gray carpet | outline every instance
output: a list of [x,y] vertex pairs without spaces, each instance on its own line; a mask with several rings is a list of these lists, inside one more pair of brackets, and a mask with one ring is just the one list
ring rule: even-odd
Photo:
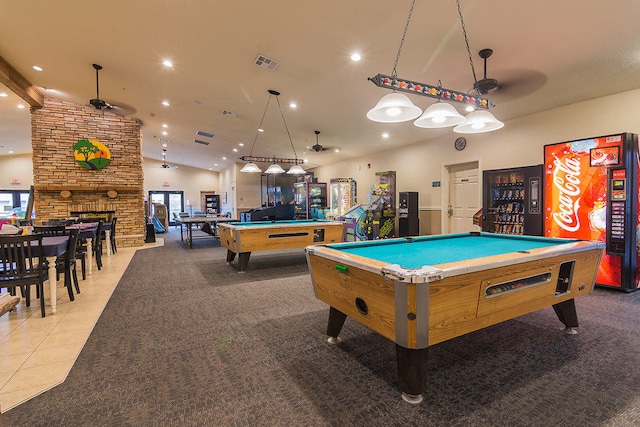
[[179,232],[165,233],[166,247],[141,251],[135,255],[65,383],[1,415],[4,426],[405,426],[640,426],[640,292],[625,294],[601,289],[576,300],[581,327],[578,335],[568,336],[560,331],[561,325],[550,308],[437,345],[429,349],[428,381],[422,405],[407,405],[399,396],[393,344],[348,318],[341,335],[343,342],[337,346],[327,345],[325,333],[328,307],[314,298],[308,273],[284,277],[276,271],[257,267],[263,258],[282,263],[275,252],[254,253],[248,265],[260,272],[254,281],[219,284],[202,273],[215,263],[232,271],[221,278],[244,276],[223,263],[227,251],[212,240],[202,241],[189,250],[179,239]]

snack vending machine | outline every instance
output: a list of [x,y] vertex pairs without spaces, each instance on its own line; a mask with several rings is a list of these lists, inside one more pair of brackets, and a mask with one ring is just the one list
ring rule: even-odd
[[563,237],[604,241],[606,246],[596,280],[597,285],[628,291],[637,290],[640,284],[639,262],[640,220],[638,187],[640,187],[638,136],[630,133],[619,134],[546,145],[544,149],[545,167],[545,235],[551,237]]
[[542,165],[528,166],[504,169],[488,170],[483,171],[483,214],[482,229],[486,232],[506,234],[542,236],[542,189],[543,169]]

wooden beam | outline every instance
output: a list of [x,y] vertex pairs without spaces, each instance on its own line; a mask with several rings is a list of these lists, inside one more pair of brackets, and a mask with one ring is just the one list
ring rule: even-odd
[[30,105],[32,110],[42,108],[43,106],[43,95],[39,93],[37,89],[2,57],[0,55],[0,82]]

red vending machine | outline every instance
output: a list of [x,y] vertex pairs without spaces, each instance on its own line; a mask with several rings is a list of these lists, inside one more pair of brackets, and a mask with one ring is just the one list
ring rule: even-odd
[[545,145],[544,149],[545,169],[545,189],[544,193],[545,219],[545,236],[598,240],[606,243],[606,249],[599,267],[596,284],[626,291],[634,291],[640,286],[639,260],[640,220],[638,187],[640,187],[638,136],[630,133],[625,133],[581,140]]

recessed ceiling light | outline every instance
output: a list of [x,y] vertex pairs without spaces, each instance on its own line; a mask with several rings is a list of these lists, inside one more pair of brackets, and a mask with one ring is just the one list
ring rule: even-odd
[[389,136],[389,134],[387,133],[383,133],[382,136],[384,138],[388,138]]
[[163,147],[167,147],[167,144],[165,143],[162,144]]
[[26,108],[25,107],[24,105],[20,104],[17,106],[17,108],[22,109]]
[[37,71],[42,72],[43,70],[42,68],[36,65],[35,64],[32,68]]
[[162,62],[164,66],[171,68],[173,67],[173,65],[171,61],[169,60],[165,60]]
[[294,102],[292,102],[289,104],[290,108],[295,109],[297,108],[297,104]]
[[259,127],[258,132],[264,132],[264,131],[261,127],[260,129]]
[[335,147],[334,152],[338,153],[342,150],[340,148],[336,148]]
[[222,157],[223,160],[227,160],[227,158],[226,157]]
[[163,102],[162,100],[162,105],[166,106],[170,106],[170,105],[169,101],[165,100]]
[[0,97],[9,97],[7,96],[9,95],[4,92],[0,92]]
[[238,152],[238,149],[237,148],[233,148],[232,151],[234,152]]
[[165,122],[165,124],[162,124],[163,129],[164,128],[168,128],[168,126]]
[[162,135],[166,135],[165,136],[168,134],[165,130],[164,132],[163,130]]
[[242,143],[237,144],[242,147],[243,145],[244,147],[244,143],[240,142]]
[[15,152],[13,150],[9,150],[8,152],[9,154],[13,154]]
[[361,55],[358,53],[353,53],[350,58],[351,58],[352,61],[356,62],[361,60]]

